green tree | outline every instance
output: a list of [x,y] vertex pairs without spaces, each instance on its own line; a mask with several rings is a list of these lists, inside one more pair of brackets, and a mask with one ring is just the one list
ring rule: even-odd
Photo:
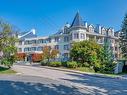
[[109,39],[106,37],[105,39],[103,48],[101,54],[100,58],[101,62],[101,65],[100,72],[107,73],[113,73],[114,68],[116,64],[115,65],[114,59],[113,50],[110,44],[110,39]]
[[114,61],[113,54],[112,50],[110,46],[112,45],[110,45],[110,41],[107,37],[104,42],[104,46],[102,46],[98,44],[94,41],[87,40],[79,42],[77,42],[73,43],[72,50],[71,48],[70,55],[73,61],[77,61],[75,62],[80,63],[83,65],[81,66],[86,66],[91,68],[92,67],[95,71],[96,72],[109,73],[113,73],[113,72],[115,65]]
[[94,71],[97,71],[100,66],[100,60],[99,59],[101,58],[99,58],[101,54],[102,49],[103,48],[94,41],[86,40],[84,41],[78,42],[74,42],[72,48],[70,52],[71,59],[78,62],[79,63],[83,63],[81,64],[87,63],[96,70]]
[[126,14],[122,23],[122,28],[120,34],[120,46],[122,53],[122,57],[127,59],[127,14]]
[[1,59],[0,57],[1,61],[1,64],[8,66],[10,68],[13,63],[14,63],[15,59],[15,54],[17,50],[17,47],[16,49],[15,44],[16,40],[17,42],[16,31],[14,31],[13,27],[8,23],[2,20],[0,20],[0,51],[2,54]]

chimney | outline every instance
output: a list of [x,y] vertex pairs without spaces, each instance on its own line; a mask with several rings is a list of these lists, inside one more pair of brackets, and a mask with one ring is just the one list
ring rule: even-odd
[[84,25],[85,23],[85,28],[87,28],[87,22],[85,20]]

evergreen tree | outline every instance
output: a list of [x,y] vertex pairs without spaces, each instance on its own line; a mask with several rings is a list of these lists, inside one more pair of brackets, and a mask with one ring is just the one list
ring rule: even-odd
[[127,59],[127,14],[126,14],[122,23],[122,27],[120,35],[120,46],[122,53],[122,57]]
[[101,63],[102,61],[101,66],[100,70],[101,69],[100,71],[104,73],[113,73],[114,67],[115,67],[114,60],[113,50],[110,44],[111,44],[110,41],[111,40],[106,37],[104,43],[103,49],[101,57]]

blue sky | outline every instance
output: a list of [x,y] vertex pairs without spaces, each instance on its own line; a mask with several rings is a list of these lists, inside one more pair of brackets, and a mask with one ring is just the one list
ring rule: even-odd
[[56,32],[60,28],[67,22],[71,23],[77,11],[79,10],[81,17],[82,15],[83,20],[89,22],[87,23],[96,24],[100,24],[107,27],[113,27],[116,29],[114,30],[119,30],[125,13],[127,12],[127,0],[0,0],[0,16],[10,23],[16,26],[22,31],[27,31],[33,28],[35,28],[37,31],[38,36],[41,36],[50,35]]

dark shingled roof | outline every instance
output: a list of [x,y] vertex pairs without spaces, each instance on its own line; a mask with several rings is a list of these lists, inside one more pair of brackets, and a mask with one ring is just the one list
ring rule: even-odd
[[71,27],[80,26],[84,26],[84,23],[79,13],[80,12],[77,12],[75,17],[71,25]]

